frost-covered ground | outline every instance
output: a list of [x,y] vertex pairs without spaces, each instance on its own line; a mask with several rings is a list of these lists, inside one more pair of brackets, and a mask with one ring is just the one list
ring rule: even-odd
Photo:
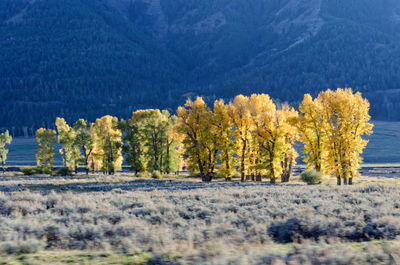
[[74,257],[90,256],[89,264],[108,263],[143,264],[367,264],[398,264],[400,253],[400,244],[397,240],[400,233],[400,190],[398,185],[375,183],[350,187],[289,185],[218,183],[205,184],[195,180],[166,180],[134,179],[128,176],[109,177],[99,176],[80,176],[72,178],[37,176],[29,177],[8,175],[0,178],[0,262],[24,262],[28,264],[53,263],[57,256],[72,256],[64,263],[80,263]]

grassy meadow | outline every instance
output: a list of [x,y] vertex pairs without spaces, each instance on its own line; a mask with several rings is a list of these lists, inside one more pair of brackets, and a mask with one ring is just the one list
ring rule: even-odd
[[304,186],[295,175],[292,183],[278,185],[216,181],[212,183],[205,183],[193,178],[171,177],[161,180],[133,178],[130,174],[120,174],[111,177],[99,175],[79,175],[71,177],[41,176],[24,176],[18,173],[8,173],[0,177],[0,264],[253,264],[396,264],[400,256],[400,179],[367,176],[357,179],[354,186],[334,187],[335,179],[325,178],[321,186]]

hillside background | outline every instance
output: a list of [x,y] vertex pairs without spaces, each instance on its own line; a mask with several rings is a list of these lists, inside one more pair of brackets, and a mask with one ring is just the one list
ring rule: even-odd
[[296,106],[305,92],[314,95],[327,88],[352,87],[367,96],[372,104],[371,112],[375,120],[400,120],[400,1],[396,0],[168,0],[0,0],[0,128],[9,128],[14,135],[32,135],[37,127],[52,127],[56,117],[61,116],[72,122],[81,117],[92,120],[107,113],[127,119],[133,110],[141,108],[168,108],[172,112],[188,98],[200,95],[210,102],[217,98],[230,99],[237,94],[268,93],[278,101],[287,101]]

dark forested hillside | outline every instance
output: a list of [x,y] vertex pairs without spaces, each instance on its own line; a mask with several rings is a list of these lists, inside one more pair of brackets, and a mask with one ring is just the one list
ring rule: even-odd
[[127,118],[134,109],[148,107],[169,108],[173,110],[189,96],[201,95],[210,100],[221,97],[228,99],[239,93],[265,92],[282,101],[298,102],[304,93],[316,93],[322,89],[349,86],[361,91],[369,97],[373,105],[372,113],[376,119],[400,120],[400,2],[396,0],[154,0],[0,0],[0,128],[14,128],[15,134],[30,133],[39,126],[51,127],[56,115],[66,117],[69,122],[83,116],[91,120],[105,113]]

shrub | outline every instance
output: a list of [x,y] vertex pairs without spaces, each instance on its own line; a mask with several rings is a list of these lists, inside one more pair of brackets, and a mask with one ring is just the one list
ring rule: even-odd
[[44,174],[52,174],[52,168],[46,165],[41,165],[43,166],[39,166],[38,169],[39,173]]
[[73,174],[72,170],[71,170],[67,167],[63,167],[59,169],[58,169],[55,174],[57,176],[71,176]]
[[48,166],[44,165],[45,166],[33,167],[27,167],[21,170],[24,175],[28,175],[28,176],[36,174],[50,174],[52,173],[52,169]]
[[23,168],[22,171],[23,174],[28,176],[36,174],[39,174],[37,167],[25,167],[27,168]]
[[152,172],[152,178],[155,179],[162,179],[162,173],[161,175],[160,171],[156,170]]
[[139,172],[139,174],[138,172],[136,176],[139,178],[148,178],[149,176],[150,175],[146,172]]
[[320,184],[322,181],[322,173],[319,172],[315,170],[309,170],[302,172],[300,176],[301,176],[301,180],[309,185],[311,185]]

